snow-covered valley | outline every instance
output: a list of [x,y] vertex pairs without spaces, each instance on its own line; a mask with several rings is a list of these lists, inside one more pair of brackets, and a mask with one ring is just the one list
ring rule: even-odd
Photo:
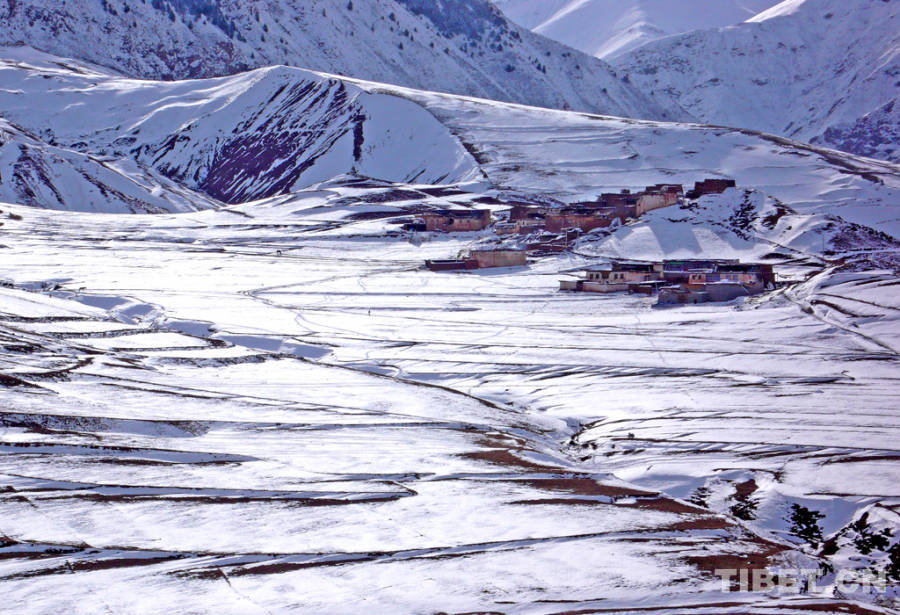
[[[209,80],[160,82],[126,79],[99,68],[18,47],[0,61],[3,199],[0,217],[0,589],[12,612],[621,613],[895,613],[898,521],[898,255],[900,166],[747,130],[627,119],[457,97],[277,66]],[[403,230],[403,223],[427,210],[489,208],[501,218],[511,202],[566,203],[661,182],[690,184],[707,177],[734,178],[738,186],[579,236],[559,255],[531,254],[527,266],[436,274],[422,263],[502,240],[491,231],[444,234]],[[780,288],[733,302],[661,308],[647,295],[560,293],[558,280],[610,258],[733,258],[774,263]],[[790,590],[734,591],[714,573],[720,569],[811,571],[815,583]],[[888,590],[845,591],[840,571],[870,569],[888,576]],[[145,208],[84,186],[113,185],[113,174]]]
[[[0,583],[14,610],[156,612],[188,603],[193,610],[241,612],[298,608],[310,612],[481,610],[550,613],[565,609],[666,610],[707,603],[717,612],[763,612],[774,603],[801,611],[842,607],[829,592],[777,599],[764,594],[723,592],[711,569],[723,562],[745,560],[755,566],[802,561],[805,568],[826,562],[790,535],[784,516],[789,503],[825,512],[827,533],[836,532],[864,512],[896,516],[896,298],[881,291],[895,283],[890,271],[817,275],[804,285],[746,304],[655,311],[647,297],[576,298],[556,291],[556,277],[588,256],[541,258],[522,270],[440,275],[421,270],[421,259],[455,252],[473,238],[434,237],[416,246],[384,220],[353,221],[376,191],[335,184],[288,198],[178,216],[101,216],[3,205],[4,218],[2,275],[14,288],[0,289],[3,347],[2,561]],[[754,522],[730,514],[737,486],[753,481]],[[783,272],[803,277],[823,268],[812,259],[785,264]]]

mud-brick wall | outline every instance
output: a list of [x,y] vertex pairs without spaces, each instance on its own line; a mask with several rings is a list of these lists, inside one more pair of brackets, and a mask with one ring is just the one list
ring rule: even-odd
[[653,193],[644,193],[639,197],[635,215],[640,216],[650,211],[666,207],[677,204],[678,200],[678,193],[670,192],[657,192]]
[[522,266],[527,263],[525,250],[473,250],[470,254],[470,258],[478,262],[479,268],[501,267]]
[[425,223],[427,231],[466,232],[483,230],[489,226],[491,221],[490,210],[483,210],[479,212],[478,217],[470,216],[461,217],[449,215],[424,214],[422,217]]
[[578,228],[584,231],[588,231],[597,228],[609,227],[612,223],[613,219],[605,216],[579,215],[555,214],[547,215],[545,229],[551,232],[560,232],[567,228]]

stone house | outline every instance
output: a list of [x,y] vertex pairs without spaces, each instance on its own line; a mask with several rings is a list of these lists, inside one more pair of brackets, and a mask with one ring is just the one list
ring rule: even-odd
[[426,231],[459,232],[467,232],[483,230],[490,226],[492,218],[490,210],[484,209],[477,209],[471,210],[467,209],[453,210],[447,209],[445,210],[437,210],[423,213],[419,216],[424,224]]

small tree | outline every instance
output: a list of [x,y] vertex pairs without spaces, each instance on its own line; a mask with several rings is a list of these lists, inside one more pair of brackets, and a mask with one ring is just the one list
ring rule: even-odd
[[823,534],[819,521],[824,518],[824,514],[818,511],[812,510],[798,504],[791,505],[791,513],[790,517],[791,525],[791,534],[807,542],[816,550],[823,539]]
[[691,495],[689,501],[693,504],[701,507],[708,508],[709,506],[708,499],[711,494],[711,489],[705,486],[699,486]]
[[759,504],[758,500],[753,498],[749,495],[743,495],[739,494],[733,497],[735,502],[730,508],[730,512],[736,517],[743,520],[748,521],[756,519],[756,512]]
[[868,513],[864,513],[861,517],[854,522],[850,527],[857,533],[853,540],[854,544],[859,552],[864,555],[869,555],[873,550],[887,551],[893,533],[890,527],[880,531],[874,530],[868,522]]
[[893,545],[888,552],[889,560],[886,571],[889,577],[900,582],[900,542]]

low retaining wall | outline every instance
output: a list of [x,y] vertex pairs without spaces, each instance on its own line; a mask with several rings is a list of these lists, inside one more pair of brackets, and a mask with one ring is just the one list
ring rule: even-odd
[[628,284],[609,284],[597,282],[585,281],[582,286],[582,290],[586,292],[590,292],[607,293],[627,291],[629,287]]

